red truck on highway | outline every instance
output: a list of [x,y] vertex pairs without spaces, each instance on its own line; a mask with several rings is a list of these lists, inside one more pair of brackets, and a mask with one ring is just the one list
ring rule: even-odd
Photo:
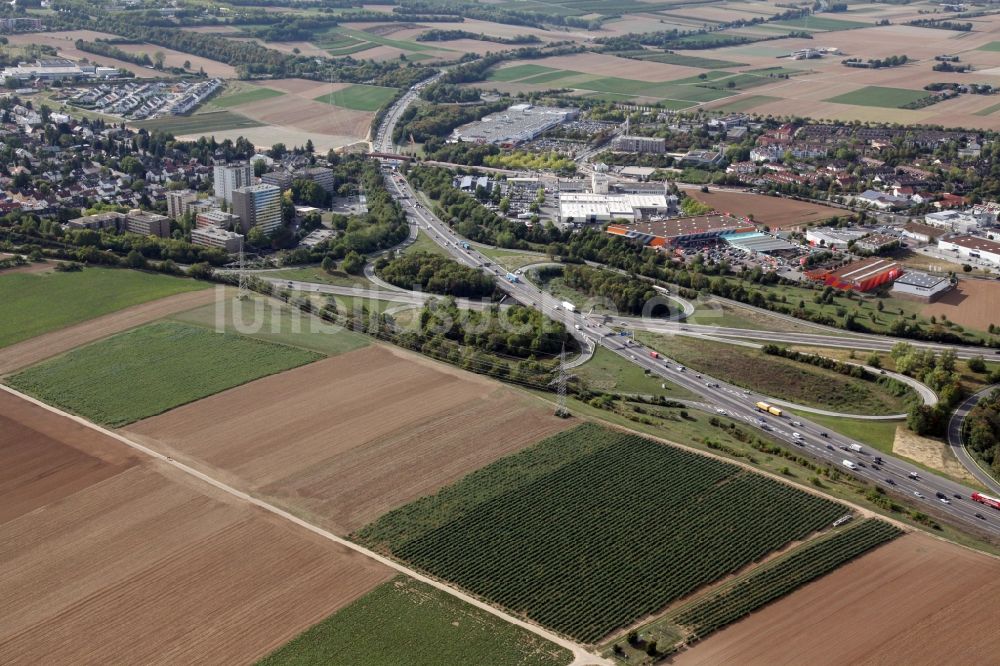
[[650,354],[651,357],[658,360],[659,356],[658,352],[655,351],[651,351]]
[[1000,510],[1000,499],[994,498],[977,492],[973,492],[970,497],[975,501],[986,505],[998,510]]

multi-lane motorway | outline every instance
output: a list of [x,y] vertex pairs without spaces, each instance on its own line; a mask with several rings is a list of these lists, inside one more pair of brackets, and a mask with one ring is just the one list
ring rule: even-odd
[[[553,320],[563,323],[569,332],[585,346],[600,345],[655,375],[685,388],[702,397],[705,409],[767,431],[770,436],[788,443],[807,456],[882,487],[893,493],[907,496],[914,505],[954,524],[1000,537],[1000,513],[970,499],[971,489],[887,454],[871,451],[867,446],[832,432],[804,417],[788,413],[780,417],[760,412],[754,405],[759,401],[768,401],[769,397],[750,392],[681,366],[669,358],[653,356],[653,350],[618,335],[602,319],[565,309],[560,301],[520,276],[516,282],[506,279],[505,274],[474,246],[465,244],[447,225],[421,204],[405,178],[392,171],[386,174],[387,187],[406,210],[411,222],[421,228],[459,263],[495,273],[500,289],[519,302],[537,309]],[[386,150],[392,128],[409,102],[405,96],[388,113],[376,138],[376,147]],[[879,344],[896,342],[887,338],[875,340]],[[851,451],[852,444],[861,446],[862,452]],[[717,336],[722,329],[708,326]],[[852,462],[856,469],[850,470],[844,461]],[[410,102],[419,92],[410,91]],[[789,334],[806,338],[813,334]],[[856,344],[854,335],[849,344]]]

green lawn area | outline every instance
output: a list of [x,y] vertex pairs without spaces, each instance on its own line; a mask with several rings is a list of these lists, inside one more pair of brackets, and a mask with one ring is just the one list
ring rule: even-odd
[[172,116],[141,121],[134,123],[136,127],[149,131],[158,130],[179,135],[205,133],[235,129],[242,129],[262,126],[262,123],[232,111],[215,111],[187,116]]
[[669,336],[645,332],[636,332],[636,339],[693,369],[710,374],[719,379],[784,400],[807,406],[855,414],[886,415],[905,413],[914,395],[910,389],[898,396],[891,394],[887,388],[873,381],[867,381],[846,376],[833,371],[765,353],[756,349],[681,336]]
[[0,301],[3,305],[3,315],[0,319],[0,348],[5,346],[125,308],[180,293],[208,288],[208,283],[158,274],[121,269],[87,268],[81,272],[21,273],[0,275]]
[[252,299],[241,301],[230,298],[220,304],[215,303],[171,316],[172,320],[214,329],[222,321],[226,331],[278,344],[301,348],[330,356],[336,355],[364,347],[370,344],[370,338],[305,314],[277,299],[271,299],[255,294]]
[[351,287],[355,286],[366,289],[374,287],[364,276],[355,276],[339,271],[328,273],[319,266],[292,267],[274,271],[267,271],[260,274],[261,277],[296,281],[309,282],[339,286]]
[[318,360],[323,356],[315,352],[271,343],[231,333],[218,333],[208,328],[175,322],[161,322],[147,325],[74,350],[8,377],[11,385],[44,401],[104,425],[118,427],[168,410],[259,378]]
[[326,93],[314,99],[318,101],[348,109],[364,111],[375,111],[391,100],[396,94],[398,89],[389,87],[374,86],[363,84],[355,84],[331,93]]
[[987,116],[992,114],[1000,110],[1000,103],[998,103],[987,107],[974,113],[973,115],[982,116]]
[[904,421],[876,421],[847,418],[833,417],[815,414],[808,414],[807,418],[836,432],[866,444],[883,453],[891,454],[897,426],[905,426]]
[[425,584],[401,576],[378,587],[308,630],[259,662],[257,666],[300,666],[320,664],[341,664],[355,666],[437,666],[447,664],[473,664],[484,666],[557,666],[570,663],[572,656],[568,651]]
[[652,375],[646,375],[641,368],[607,349],[599,347],[591,360],[575,368],[571,372],[590,388],[607,392],[634,395],[647,395],[664,396],[670,399],[697,399],[698,396],[683,388]]
[[799,29],[831,31],[836,31],[872,27],[871,23],[831,18],[811,15],[804,17],[790,20],[775,22],[771,25],[780,26],[784,26]]
[[504,82],[514,81],[546,73],[560,72],[563,71],[534,64],[523,64],[497,69],[492,71],[487,78],[487,80]]
[[522,252],[500,248],[488,248],[479,248],[480,252],[491,259],[500,266],[508,270],[516,270],[532,264],[548,261],[548,257],[540,253],[532,253]]
[[447,252],[437,243],[427,235],[427,233],[420,230],[414,243],[404,249],[401,254],[410,254],[418,252],[424,252],[442,255],[443,256],[449,256]]
[[926,97],[928,93],[924,91],[877,86],[866,86],[857,90],[830,98],[822,101],[844,104],[890,108],[900,108],[904,105]]
[[240,91],[233,94],[221,96],[213,101],[213,105],[224,108],[228,108],[242,105],[284,95],[284,92],[268,88],[256,87],[257,88]]

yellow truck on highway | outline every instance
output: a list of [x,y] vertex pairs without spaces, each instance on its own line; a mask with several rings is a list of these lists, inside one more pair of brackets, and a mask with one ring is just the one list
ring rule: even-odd
[[773,406],[765,402],[761,401],[756,403],[756,408],[760,411],[767,412],[778,417],[780,417],[784,414],[780,408]]

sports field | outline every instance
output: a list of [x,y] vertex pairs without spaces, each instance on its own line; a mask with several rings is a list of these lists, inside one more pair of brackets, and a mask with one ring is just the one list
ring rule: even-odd
[[300,666],[341,663],[356,666],[412,666],[416,664],[475,664],[479,666],[558,666],[571,662],[571,653],[524,630],[509,624],[484,611],[463,603],[433,587],[402,576],[380,586],[307,631],[259,662],[257,666]]
[[186,116],[172,116],[141,121],[132,123],[138,128],[150,131],[157,130],[180,135],[259,127],[262,123],[242,115],[229,111],[216,111]]
[[0,348],[8,345],[131,306],[184,292],[206,289],[207,283],[159,274],[119,269],[87,268],[79,272],[16,273],[0,275],[0,301],[3,305],[3,314],[0,318]]
[[437,493],[392,512],[357,532],[354,537],[553,629],[589,644],[763,557],[786,544],[819,530],[846,511],[845,507],[727,463],[627,433],[585,424],[481,469]]
[[77,349],[8,377],[9,384],[48,403],[78,414],[103,425],[120,426],[170,409],[261,377],[318,360],[322,355],[307,350],[279,345],[229,333],[217,333],[207,328],[174,322],[164,322],[141,327]]
[[879,86],[866,86],[857,90],[824,100],[828,102],[861,106],[869,106],[889,108],[900,108],[904,105],[928,96],[927,91],[921,91]]
[[361,111],[375,111],[392,99],[397,92],[396,88],[385,87],[360,84],[354,84],[346,88],[319,96],[315,100],[322,102],[349,109]]

